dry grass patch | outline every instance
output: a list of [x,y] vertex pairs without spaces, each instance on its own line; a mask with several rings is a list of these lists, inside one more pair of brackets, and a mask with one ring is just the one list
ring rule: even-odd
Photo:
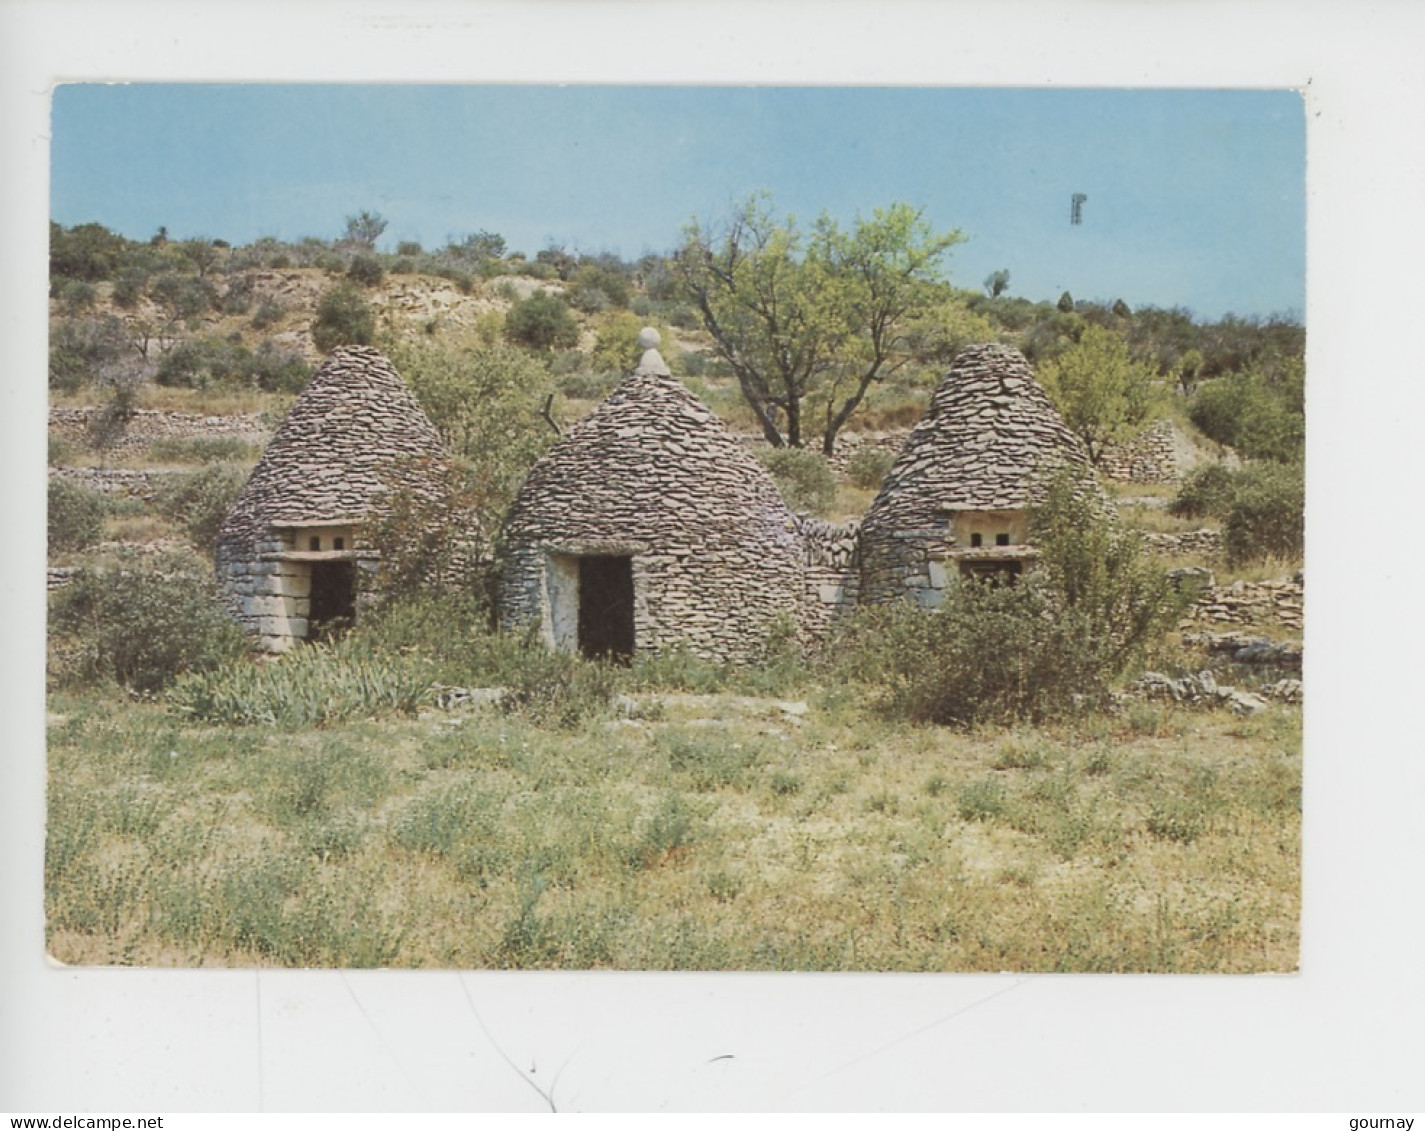
[[790,716],[784,702],[731,696],[663,697],[665,715],[553,732],[492,712],[334,725],[317,731],[187,726],[156,705],[65,695],[52,703],[48,916],[50,951],[63,962],[204,965],[901,970],[1283,970],[1295,967],[1299,888],[1300,714],[1276,709],[1254,719],[1176,713],[1150,730],[1119,719],[1106,731],[1075,726],[967,731],[893,725],[831,700]]

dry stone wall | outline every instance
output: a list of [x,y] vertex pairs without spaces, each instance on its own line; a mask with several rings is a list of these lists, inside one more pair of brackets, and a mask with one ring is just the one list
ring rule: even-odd
[[808,516],[797,516],[796,525],[804,546],[805,621],[808,634],[813,638],[823,637],[837,617],[855,608],[859,601],[860,584],[859,519],[837,524]]
[[1223,538],[1220,532],[1207,529],[1176,533],[1147,533],[1143,536],[1148,547],[1152,552],[1165,556],[1182,556],[1206,558],[1221,558],[1223,551]]
[[67,468],[49,468],[50,479],[67,481],[106,494],[128,496],[152,503],[160,498],[168,480],[182,472],[177,470],[145,469]]
[[1118,481],[1140,483],[1173,483],[1181,478],[1174,425],[1168,420],[1159,420],[1130,441],[1120,445],[1109,445],[1100,457],[1099,470],[1107,477]]
[[[140,409],[133,412],[122,430],[115,432],[106,446],[109,451],[117,453],[144,448],[161,439],[204,437],[237,439],[256,444],[263,444],[271,433],[260,414],[212,416],[190,413]],[[49,410],[49,434],[77,445],[86,445],[104,424],[106,410],[101,407],[54,408]]]
[[1201,597],[1191,611],[1192,621],[1244,625],[1275,625],[1299,631],[1303,629],[1304,577],[1299,573],[1290,578],[1258,582],[1236,581],[1224,586],[1213,586]]

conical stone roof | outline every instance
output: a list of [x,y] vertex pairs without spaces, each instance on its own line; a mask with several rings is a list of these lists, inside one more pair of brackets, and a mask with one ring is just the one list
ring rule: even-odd
[[336,349],[318,369],[277,430],[227,516],[219,536],[220,553],[230,557],[255,544],[269,526],[362,520],[382,493],[404,488],[436,497],[438,477],[446,466],[446,454],[438,433],[395,368],[381,353],[369,347],[349,346]]
[[793,546],[792,516],[768,472],[703,404],[670,375],[641,372],[623,381],[611,395],[535,465],[521,490],[506,523],[506,539],[612,540],[693,543],[706,547],[739,545],[748,540]]
[[889,529],[906,531],[926,529],[942,524],[946,510],[1018,510],[1042,503],[1048,475],[1064,465],[1080,469],[1087,481],[1094,477],[1081,440],[1067,428],[1021,352],[1008,346],[990,344],[969,347],[959,355],[936,391],[922,420],[915,426],[866,516],[862,532]]

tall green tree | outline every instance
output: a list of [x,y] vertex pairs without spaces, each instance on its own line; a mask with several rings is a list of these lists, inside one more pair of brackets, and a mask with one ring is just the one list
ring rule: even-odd
[[1076,343],[1042,365],[1038,374],[1069,428],[1083,439],[1090,459],[1096,466],[1108,445],[1129,440],[1154,418],[1161,404],[1163,382],[1154,368],[1133,358],[1124,337],[1106,328],[1088,325]]
[[722,358],[730,365],[767,441],[775,447],[803,447],[812,438],[807,409],[821,411],[821,449],[831,455],[838,434],[872,387],[911,359],[908,336],[912,316],[938,300],[943,256],[964,237],[957,231],[935,233],[920,211],[900,202],[856,221],[849,231],[824,214],[805,237],[792,218],[777,220],[765,195],[746,200],[723,229],[714,231],[693,220],[674,262],[676,273]]
[[390,355],[460,465],[467,471],[468,495],[485,531],[491,534],[499,529],[506,511],[535,460],[556,438],[541,409],[553,387],[546,368],[524,351],[506,344],[488,345],[471,336],[400,341],[389,346]]

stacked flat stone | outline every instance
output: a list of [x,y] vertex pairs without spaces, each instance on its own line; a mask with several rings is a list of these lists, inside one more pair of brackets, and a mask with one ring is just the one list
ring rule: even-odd
[[509,512],[502,536],[499,606],[501,625],[512,630],[547,617],[550,555],[630,555],[635,589],[635,651],[641,654],[682,648],[711,660],[741,662],[754,658],[781,617],[803,624],[805,545],[772,478],[706,406],[671,376],[656,349],[649,345],[637,370],[534,466]]
[[1264,625],[1277,624],[1287,628],[1302,630],[1304,622],[1304,578],[1299,572],[1294,577],[1260,582],[1235,581],[1229,585],[1212,587],[1200,598],[1189,614],[1197,621],[1244,625]]
[[[306,633],[306,587],[301,568],[274,557],[291,548],[276,528],[317,524],[356,525],[358,530],[379,514],[383,499],[400,492],[433,501],[441,499],[449,463],[438,433],[397,371],[383,355],[368,347],[340,347],[323,363],[285,417],[235,501],[220,531],[215,557],[219,579],[244,627],[260,636],[262,647],[279,651]],[[358,586],[367,589],[376,565],[373,554],[364,553]]]
[[1178,481],[1181,477],[1178,461],[1174,427],[1171,421],[1160,420],[1126,443],[1106,446],[1098,465],[1107,478],[1123,482],[1144,483],[1169,483]]
[[813,638],[824,636],[840,613],[848,612],[858,604],[860,583],[859,562],[859,519],[836,524],[808,515],[796,515],[796,528],[804,544],[805,587],[808,631]]
[[932,398],[924,418],[914,427],[861,525],[862,601],[875,602],[905,595],[908,587],[933,586],[933,562],[947,547],[946,514],[951,511],[1022,511],[1043,501],[1047,480],[1059,466],[1073,467],[1088,485],[1096,482],[1081,440],[1067,428],[1020,351],[997,344],[971,346],[959,355]]
[[1162,532],[1148,532],[1144,534],[1145,543],[1152,552],[1167,556],[1197,556],[1205,558],[1221,557],[1223,549],[1223,535],[1218,531],[1200,528],[1200,530],[1174,533]]

